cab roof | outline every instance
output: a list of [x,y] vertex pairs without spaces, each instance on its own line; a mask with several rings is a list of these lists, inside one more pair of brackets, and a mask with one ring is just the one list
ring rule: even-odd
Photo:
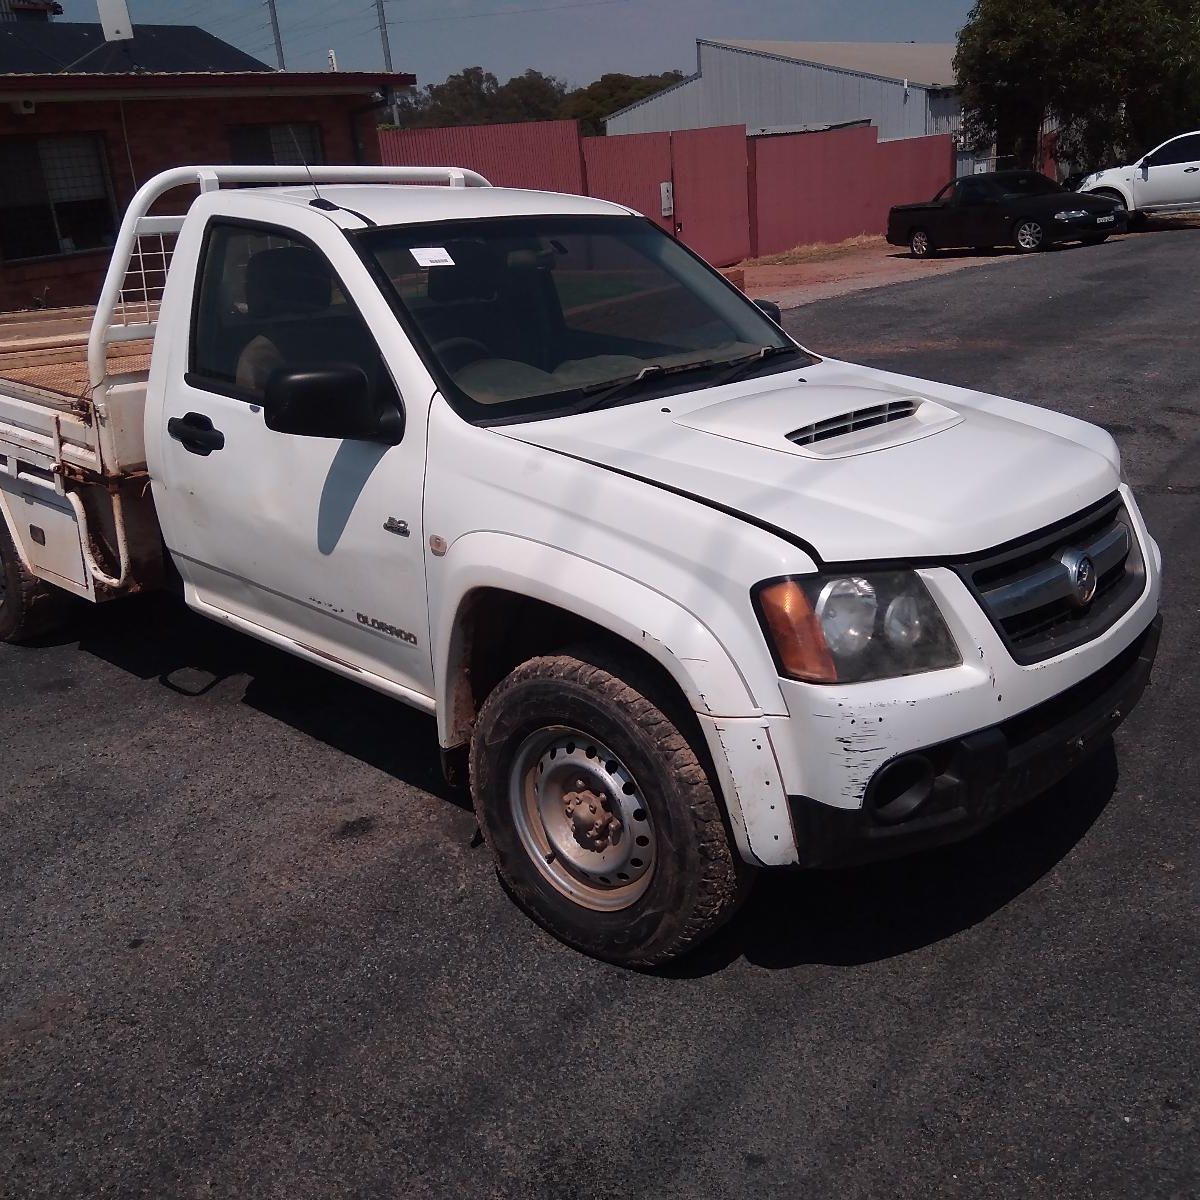
[[[449,187],[442,185],[426,185],[381,183],[317,185],[320,197],[379,226],[418,224],[440,221],[522,216],[563,215],[629,215],[635,210],[606,201],[560,193],[491,187]],[[255,195],[307,208],[315,197],[312,185],[255,189]]]

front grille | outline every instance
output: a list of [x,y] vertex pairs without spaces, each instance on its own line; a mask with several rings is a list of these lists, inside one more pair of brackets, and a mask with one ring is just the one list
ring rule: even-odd
[[[1017,662],[1027,664],[1061,654],[1102,634],[1133,606],[1145,586],[1145,568],[1136,535],[1120,496],[1114,495],[1062,523],[954,568],[977,598]],[[1079,592],[1073,570],[1083,555],[1091,561],[1095,578],[1095,594],[1085,603]]]
[[808,445],[910,417],[915,414],[917,405],[913,399],[902,399],[841,414],[798,429],[787,435],[788,440],[798,445]]

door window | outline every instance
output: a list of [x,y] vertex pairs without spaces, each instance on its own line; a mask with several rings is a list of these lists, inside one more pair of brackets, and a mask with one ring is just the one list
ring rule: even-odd
[[261,399],[268,378],[275,369],[351,364],[362,368],[375,390],[390,388],[390,379],[372,334],[340,285],[326,257],[314,247],[276,230],[215,222],[208,233],[197,296],[190,373],[201,386],[250,401]]
[[957,194],[957,198],[960,204],[971,206],[986,203],[992,194],[992,190],[986,182],[978,180],[966,180],[959,183]]
[[1167,166],[1200,161],[1200,134],[1193,134],[1175,139],[1158,149],[1146,159],[1145,165],[1149,167]]

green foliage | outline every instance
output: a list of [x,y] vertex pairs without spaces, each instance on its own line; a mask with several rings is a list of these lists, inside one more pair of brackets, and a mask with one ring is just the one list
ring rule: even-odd
[[605,74],[598,80],[569,94],[560,109],[561,118],[580,120],[584,134],[596,135],[604,133],[603,119],[686,78],[681,71],[669,71],[658,75],[634,76],[617,73]]
[[424,128],[568,119],[581,120],[584,133],[601,133],[603,118],[684,78],[678,70],[645,77],[609,74],[585,87],[569,91],[562,81],[531,69],[501,85],[493,74],[477,66],[467,68],[439,83],[412,90],[398,98],[398,123],[400,128]]
[[1022,165],[1036,164],[1039,131],[1046,120],[1058,124],[1060,154],[1088,166],[1132,159],[1173,134],[1200,126],[1200,0],[978,0],[960,34],[955,66],[964,102],[965,133],[977,145],[996,143],[1001,153],[1013,154]]

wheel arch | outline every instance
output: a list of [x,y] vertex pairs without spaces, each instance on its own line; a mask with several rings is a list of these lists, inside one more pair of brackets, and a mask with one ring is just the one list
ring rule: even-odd
[[1135,211],[1132,193],[1122,187],[1115,184],[1107,183],[1092,189],[1088,189],[1086,194],[1108,197],[1119,200],[1124,204],[1127,211],[1131,214]]
[[757,741],[762,742],[767,722],[730,655],[710,630],[681,606],[642,583],[564,551],[500,534],[471,534],[452,547],[446,563],[452,568],[441,599],[433,598],[431,638],[439,738],[450,777],[465,781],[465,751],[484,699],[506,674],[528,658],[562,651],[583,642],[608,646],[618,653],[633,656],[659,681],[678,718],[686,722],[704,745],[738,848],[749,861],[766,861],[751,848],[746,819],[753,825],[763,789],[779,795],[784,787],[772,754],[770,783],[763,783],[761,766],[750,772],[745,756],[734,752],[725,743],[736,736],[727,729],[762,722]]

